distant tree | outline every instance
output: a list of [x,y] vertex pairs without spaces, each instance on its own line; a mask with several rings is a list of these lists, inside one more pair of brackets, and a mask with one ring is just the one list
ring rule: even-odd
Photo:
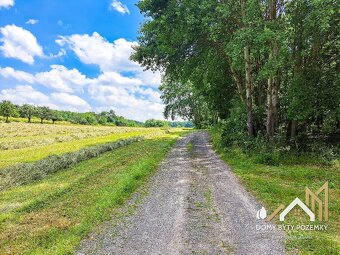
[[38,115],[41,121],[41,124],[43,124],[43,121],[46,120],[51,119],[52,115],[52,112],[50,108],[48,107],[42,106],[44,107],[38,107]]
[[4,116],[6,119],[6,123],[10,122],[9,121],[9,117],[14,117],[18,116],[18,113],[16,107],[10,101],[4,100],[0,105],[0,115]]
[[114,111],[115,110],[111,110],[107,112],[105,111],[102,112],[98,115],[101,117],[103,117],[107,119],[107,122],[114,123],[117,118],[118,117]]
[[84,113],[83,116],[86,120],[87,124],[94,125],[94,124],[98,124],[96,114],[93,112],[86,112],[88,113]]
[[103,125],[107,124],[107,118],[104,117],[100,115],[98,115],[97,120],[99,124]]
[[62,121],[63,119],[63,117],[60,111],[55,110],[51,110],[51,112],[50,117],[53,123],[53,124],[57,121]]
[[169,126],[169,123],[166,121],[151,119],[150,119],[146,121],[145,122],[144,126],[147,127],[162,127]]
[[84,118],[84,114],[79,113],[75,113],[75,115],[74,113],[70,119],[71,123],[85,125],[89,124],[88,123],[85,117]]
[[25,104],[20,107],[19,106],[20,117],[25,118],[26,118],[28,119],[28,123],[31,123],[31,118],[37,113],[37,109],[34,105],[26,104]]

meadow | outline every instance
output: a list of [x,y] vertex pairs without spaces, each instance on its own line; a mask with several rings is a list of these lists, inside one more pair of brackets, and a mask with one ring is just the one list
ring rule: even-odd
[[[44,176],[40,179],[33,180],[13,187],[8,187],[0,192],[0,254],[70,254],[74,251],[81,240],[94,228],[102,222],[108,220],[134,191],[143,184],[149,175],[153,172],[180,135],[189,131],[181,129],[139,128],[91,126],[57,125],[12,123],[0,125],[1,142],[11,141],[26,144],[21,148],[4,148],[0,150],[1,165],[10,168],[18,162],[31,162],[26,164],[38,164],[53,154],[59,154],[61,159],[66,155],[72,155],[84,150],[97,150],[109,143],[118,142],[120,146],[91,158],[72,165],[66,168]],[[121,142],[138,136],[143,138],[139,141],[133,141],[133,144]],[[65,141],[58,141],[55,137],[72,137]],[[54,140],[38,143],[42,138]]]
[[57,155],[78,150],[85,147],[104,143],[141,135],[150,135],[164,132],[164,130],[157,128],[127,127],[101,126],[86,126],[65,124],[53,125],[48,124],[20,123],[0,123],[0,169],[7,166],[18,163],[29,162],[35,161],[46,157],[53,154]]

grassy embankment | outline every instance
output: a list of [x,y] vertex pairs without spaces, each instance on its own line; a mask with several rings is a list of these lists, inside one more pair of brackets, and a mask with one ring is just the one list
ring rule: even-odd
[[155,133],[147,139],[103,154],[101,156],[84,161],[72,167],[56,173],[42,180],[0,192],[0,254],[71,254],[83,238],[96,226],[102,222],[109,219],[116,210],[132,193],[156,168],[159,163],[170,149],[181,132],[174,132],[166,133]]
[[[257,163],[256,152],[253,152],[254,156],[247,155],[238,149],[223,150],[220,145],[220,135],[217,129],[210,131],[214,146],[219,152],[221,156],[231,167],[233,171],[240,179],[249,191],[253,193],[263,204],[269,213],[273,212],[281,203],[287,206],[297,197],[305,202],[305,187],[309,187],[314,192],[328,180],[330,193],[329,206],[329,221],[312,223],[308,221],[306,214],[299,210],[295,209],[288,215],[284,225],[311,224],[328,224],[328,231],[287,231],[288,236],[286,244],[287,250],[293,254],[313,254],[323,255],[340,254],[340,192],[339,188],[340,180],[340,170],[339,165],[326,165],[316,164],[317,160],[313,158],[308,159],[308,156],[302,154],[300,162],[299,155],[295,157],[291,155],[279,160],[280,165],[267,165]],[[281,224],[277,217],[276,223]]]

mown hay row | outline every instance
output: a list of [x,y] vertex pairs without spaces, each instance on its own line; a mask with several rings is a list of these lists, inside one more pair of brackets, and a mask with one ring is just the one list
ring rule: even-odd
[[91,158],[96,157],[103,153],[125,146],[132,143],[140,141],[145,138],[141,136],[136,136],[138,137],[134,137],[113,142],[106,143],[84,148],[80,150],[75,152],[67,153],[60,155],[52,155],[45,158],[36,162],[30,163],[25,163],[13,165],[0,170],[0,191],[3,191],[12,187],[23,185],[38,180],[42,179],[49,175],[61,170],[72,166],[80,162]]

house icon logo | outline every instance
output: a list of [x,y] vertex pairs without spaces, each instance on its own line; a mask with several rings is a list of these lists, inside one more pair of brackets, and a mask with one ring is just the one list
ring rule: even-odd
[[[271,214],[267,218],[267,210],[263,207],[258,211],[256,215],[257,219],[265,219],[269,221],[273,219],[277,215],[279,214],[279,220],[284,221],[287,214],[294,208],[298,206],[306,213],[310,221],[315,221],[316,213],[317,213],[319,221],[328,221],[328,214],[329,216],[328,207],[328,201],[329,195],[328,182],[327,182],[314,193],[306,186],[305,193],[305,203],[298,198],[296,198],[286,207],[282,204]],[[322,192],[324,197],[321,198],[319,197]],[[318,207],[318,211],[316,211],[316,204]]]

